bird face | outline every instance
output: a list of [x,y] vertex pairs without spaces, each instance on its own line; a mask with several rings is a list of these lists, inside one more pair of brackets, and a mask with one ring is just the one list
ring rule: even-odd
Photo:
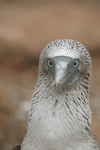
[[78,83],[83,85],[83,83],[87,90],[87,88],[89,84],[91,76],[91,73],[92,63],[90,55],[84,46],[80,43],[76,41],[69,39],[67,39],[63,40],[56,40],[47,45],[43,50],[40,56],[39,65],[39,72],[41,80],[45,79],[44,80],[44,83],[48,83],[51,84],[52,87],[55,87],[54,85],[56,85],[56,90],[64,88],[63,89],[69,88],[68,89],[74,86]]
[[51,58],[47,58],[46,61],[46,65],[48,69],[48,72],[54,81],[55,81],[56,85],[58,84],[63,85],[68,85],[72,82],[74,81],[74,80],[77,76],[79,72],[79,69],[78,68],[80,64],[80,60],[79,59],[75,59],[71,57],[63,56],[58,56]]

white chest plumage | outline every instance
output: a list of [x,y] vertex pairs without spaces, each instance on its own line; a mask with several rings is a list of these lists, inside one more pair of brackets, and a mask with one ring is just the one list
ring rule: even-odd
[[[89,91],[89,85],[91,74],[91,69],[92,65],[91,58],[88,52],[83,45],[78,42],[73,40],[69,40],[65,39],[66,40],[57,40],[52,42],[45,47],[41,54],[39,64],[39,76],[38,80],[33,97],[29,114],[28,130],[24,139],[21,146],[21,150],[100,150],[100,144],[99,142],[92,132],[90,128],[91,118],[91,112],[89,104],[89,97],[88,99]],[[62,95],[59,94],[59,90],[58,86],[59,84],[62,92]],[[58,91],[58,94],[52,92]],[[64,95],[63,91],[66,91],[66,94]]]

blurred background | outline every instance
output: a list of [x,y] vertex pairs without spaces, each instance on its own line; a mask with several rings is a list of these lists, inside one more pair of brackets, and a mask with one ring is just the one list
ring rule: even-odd
[[76,40],[80,42],[87,48],[91,55],[93,63],[93,71],[91,83],[90,94],[90,103],[93,114],[91,127],[93,131],[100,141],[100,0],[0,0],[0,150],[11,150],[15,146],[21,143],[26,133],[27,126],[28,122],[28,116],[29,108],[32,96],[38,75],[38,62],[39,56],[43,48],[49,43],[54,40],[59,39],[72,39]]

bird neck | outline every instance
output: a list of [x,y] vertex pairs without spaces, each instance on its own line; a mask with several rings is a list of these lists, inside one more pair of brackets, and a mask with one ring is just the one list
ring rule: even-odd
[[[78,82],[74,85],[69,88],[67,88],[59,92],[56,92],[55,87],[56,86],[52,86],[51,82],[44,77],[44,78],[39,77],[37,83],[34,93],[34,97],[36,98],[37,97],[40,102],[42,101],[43,103],[40,103],[46,106],[50,105],[52,109],[52,111],[53,109],[55,114],[56,112],[56,107],[64,107],[64,108],[68,114],[67,113],[66,116],[67,117],[69,113],[70,115],[74,116],[74,118],[80,122],[80,123],[88,128],[90,128],[91,118],[91,111],[89,103],[89,82],[84,82],[82,78],[80,78]],[[33,99],[34,101],[34,98]]]

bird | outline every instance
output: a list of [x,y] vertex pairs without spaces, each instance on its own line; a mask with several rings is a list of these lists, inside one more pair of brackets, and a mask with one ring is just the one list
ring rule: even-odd
[[20,150],[100,150],[100,143],[97,138],[91,130],[91,123],[92,113],[89,102],[89,98],[90,84],[92,73],[92,62],[91,57],[89,53],[85,47],[79,42],[71,39],[60,39],[53,41],[46,46],[41,53],[39,61],[39,73],[36,86],[34,90],[29,113],[28,120],[28,126],[26,134],[23,140],[21,145]]

